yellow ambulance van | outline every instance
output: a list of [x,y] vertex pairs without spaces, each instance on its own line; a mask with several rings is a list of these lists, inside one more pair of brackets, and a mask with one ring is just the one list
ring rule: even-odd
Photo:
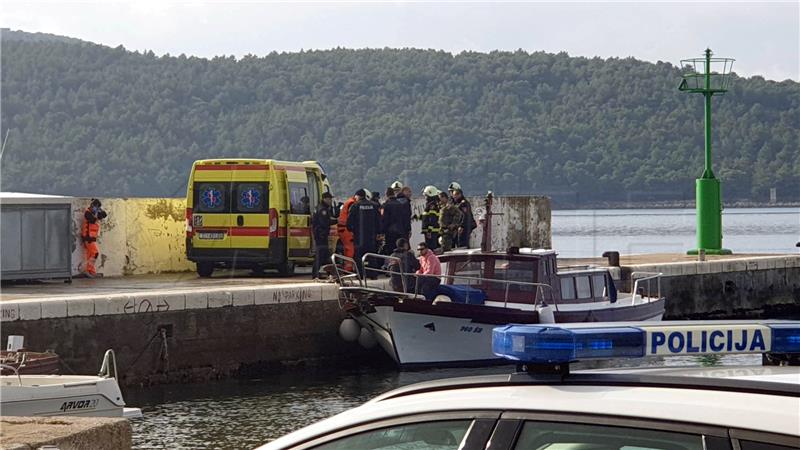
[[[268,269],[276,270],[283,275],[293,274],[295,265],[307,265],[313,263],[313,248],[311,226],[311,215],[321,200],[322,193],[330,191],[330,183],[321,165],[315,161],[293,162],[259,159],[212,159],[196,161],[193,165],[187,188],[186,209],[186,249],[188,259],[196,263],[198,276],[210,278],[215,268],[248,268],[258,273]],[[336,226],[331,228],[329,244],[334,249],[336,244]]]

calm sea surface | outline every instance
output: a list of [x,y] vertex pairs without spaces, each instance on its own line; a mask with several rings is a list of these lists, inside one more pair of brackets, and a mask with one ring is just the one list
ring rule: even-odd
[[[216,382],[199,385],[182,385],[124,389],[127,404],[143,408],[144,418],[133,422],[134,448],[205,449],[253,448],[294,430],[357,405],[387,390],[416,382],[456,376],[509,372],[509,366],[483,369],[450,369],[398,372],[386,364],[384,359],[375,367],[325,371],[305,369],[261,379]],[[605,250],[616,250],[622,253],[683,252],[695,245],[695,211],[688,209],[654,210],[578,210],[553,212],[553,246],[562,257],[600,256]],[[800,239],[800,208],[766,208],[762,209],[727,209],[723,214],[724,246],[738,253],[798,253],[795,245]],[[654,360],[650,364],[711,364],[760,363],[759,357],[728,357],[718,359],[676,358],[664,361]]]
[[[617,209],[613,210],[559,210],[552,213],[553,246],[561,257],[580,257],[601,256],[604,251],[615,250],[623,254],[652,253],[682,253],[696,246],[696,218],[694,209]],[[723,211],[723,247],[738,253],[795,253],[799,250],[794,246],[800,239],[800,208],[730,208]]]

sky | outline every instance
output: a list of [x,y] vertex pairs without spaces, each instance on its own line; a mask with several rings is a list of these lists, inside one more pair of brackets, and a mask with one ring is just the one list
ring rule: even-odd
[[734,71],[743,76],[760,75],[771,80],[800,79],[800,1],[770,2],[560,2],[556,3],[540,2],[309,2],[137,0],[131,1],[36,1],[0,0],[0,26],[17,30],[64,35],[114,47],[121,45],[130,50],[212,57],[218,55],[265,55],[271,52],[293,52],[310,49],[408,47],[445,50],[450,52],[508,50],[566,52],[573,56],[634,58],[651,62],[664,61],[677,65],[684,58],[700,57],[705,48],[710,47],[716,56],[735,58]]

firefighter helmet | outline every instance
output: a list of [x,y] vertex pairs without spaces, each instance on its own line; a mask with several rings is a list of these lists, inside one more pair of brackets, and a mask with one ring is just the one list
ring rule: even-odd
[[441,192],[439,189],[432,185],[428,185],[423,189],[422,194],[427,197],[432,197],[439,196],[437,195]]
[[448,188],[449,191],[453,191],[457,190],[461,191],[462,190],[461,185],[457,182],[451,182]]
[[404,187],[403,183],[399,181],[395,181],[389,186],[393,189],[398,191],[402,189]]

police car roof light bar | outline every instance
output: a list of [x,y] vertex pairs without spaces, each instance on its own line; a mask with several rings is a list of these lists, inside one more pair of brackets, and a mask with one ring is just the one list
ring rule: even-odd
[[511,325],[494,328],[492,350],[498,356],[527,365],[557,365],[586,360],[710,354],[800,354],[800,321],[705,321],[701,322],[651,322],[629,323],[542,325]]

